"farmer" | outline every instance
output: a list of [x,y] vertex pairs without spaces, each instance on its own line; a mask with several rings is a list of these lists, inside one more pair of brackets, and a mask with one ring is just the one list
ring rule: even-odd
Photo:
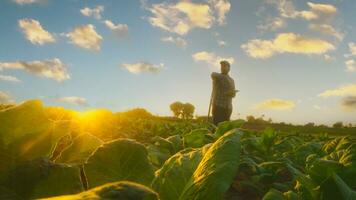
[[221,73],[212,72],[211,76],[213,83],[213,87],[211,103],[212,103],[212,113],[213,123],[216,125],[221,122],[225,121],[229,121],[232,111],[232,100],[236,95],[237,90],[235,90],[235,86],[234,81],[229,75],[230,67],[230,63],[227,61],[220,61],[221,69]]

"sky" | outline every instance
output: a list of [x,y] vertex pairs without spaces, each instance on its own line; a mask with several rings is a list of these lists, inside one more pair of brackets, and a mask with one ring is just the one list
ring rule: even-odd
[[219,60],[228,60],[231,64],[231,76],[240,92],[233,101],[233,118],[243,118],[249,115],[264,116],[273,120],[301,124],[311,122],[319,124],[331,124],[335,122],[356,123],[356,19],[356,0],[315,0],[311,1],[297,0],[136,0],[125,1],[106,0],[0,0],[0,103],[18,103],[31,99],[41,99],[47,106],[59,106],[82,111],[98,108],[106,108],[116,112],[142,106],[157,115],[171,115],[169,105],[175,101],[192,103],[196,108],[196,115],[207,115],[211,90],[210,74],[219,70]]

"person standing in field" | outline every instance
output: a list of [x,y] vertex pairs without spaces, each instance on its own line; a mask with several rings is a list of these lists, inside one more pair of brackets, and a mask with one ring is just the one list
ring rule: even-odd
[[235,90],[235,84],[233,79],[229,76],[230,68],[230,63],[227,61],[220,61],[221,69],[221,73],[212,72],[211,76],[213,83],[212,100],[211,98],[212,108],[212,113],[213,123],[216,125],[221,122],[230,120],[231,113],[233,108],[232,104],[232,100],[236,95],[237,90]]

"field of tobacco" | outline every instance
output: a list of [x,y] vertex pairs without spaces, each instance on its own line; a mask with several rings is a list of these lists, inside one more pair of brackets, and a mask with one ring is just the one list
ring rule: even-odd
[[283,134],[270,129],[260,131],[242,130],[243,120],[225,122],[216,127],[208,123],[166,121],[156,118],[147,119],[130,117],[105,110],[100,110],[81,113],[56,107],[44,107],[40,101],[29,101],[22,104],[0,110],[0,199],[18,200],[27,199],[59,199],[76,200],[80,199],[179,200],[214,200],[227,199],[256,200],[260,199],[269,200],[312,200],[316,199],[345,200],[356,199],[356,141],[351,137],[331,137],[324,135]]

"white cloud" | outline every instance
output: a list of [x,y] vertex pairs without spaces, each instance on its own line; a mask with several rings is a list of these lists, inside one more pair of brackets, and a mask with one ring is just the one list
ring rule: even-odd
[[275,17],[277,18],[266,18],[263,22],[262,24],[258,25],[258,27],[257,28],[263,31],[274,31],[281,28],[286,26],[286,20],[280,17]]
[[130,64],[126,63],[122,64],[122,67],[128,71],[134,74],[147,73],[157,73],[161,71],[164,67],[164,64],[156,65],[152,64],[148,62],[139,62]]
[[15,70],[23,70],[31,74],[56,80],[57,81],[61,81],[66,80],[70,78],[70,75],[68,74],[66,66],[57,58],[55,58],[51,60],[38,61],[34,61],[28,62],[24,61],[8,62],[0,62],[0,70],[6,69]]
[[38,3],[44,2],[44,0],[11,0],[14,2],[20,5],[24,5]]
[[219,24],[224,24],[225,22],[227,13],[230,11],[231,7],[231,5],[229,1],[227,0],[209,0],[209,4],[210,4],[213,9],[214,7],[213,11],[216,12],[217,17],[216,17]]
[[324,40],[313,38],[306,37],[298,34],[292,33],[280,33],[275,39],[271,40],[266,40],[256,39],[248,41],[246,44],[241,45],[241,48],[246,51],[248,55],[254,58],[268,58],[278,53],[284,53],[307,54],[323,54],[331,50],[335,49],[334,45]]
[[21,82],[19,79],[13,76],[5,75],[0,75],[0,80],[2,81],[17,82]]
[[171,43],[176,45],[180,47],[186,47],[187,45],[187,44],[186,40],[180,37],[174,37],[171,36],[167,37],[161,38],[161,41]]
[[5,104],[14,103],[14,101],[9,94],[5,93],[7,92],[0,91],[0,104]]
[[198,62],[198,61],[207,63],[208,64],[212,66],[219,67],[220,65],[220,61],[225,60],[232,64],[234,63],[234,58],[232,57],[228,57],[228,58],[217,56],[215,53],[203,51],[202,52],[198,52],[192,55],[193,59]]
[[57,99],[57,101],[71,104],[82,106],[87,106],[88,104],[86,99],[81,97],[73,96],[69,96],[67,97],[61,97]]
[[330,4],[318,4],[310,2],[307,3],[309,10],[302,10],[300,11],[296,10],[296,9],[292,0],[266,0],[267,3],[276,5],[281,17],[288,18],[303,18],[307,20],[314,20],[319,19],[322,17],[329,17],[336,14],[339,10],[334,6]]
[[97,7],[93,8],[86,7],[80,10],[81,13],[85,16],[90,17],[94,17],[94,18],[99,20],[103,17],[101,15],[104,10],[104,6],[95,6]]
[[94,26],[91,24],[86,24],[88,25],[84,25],[76,27],[73,31],[65,35],[72,41],[70,42],[82,48],[95,51],[100,51],[101,45],[102,40],[103,40],[102,36],[97,33]]
[[347,60],[345,63],[345,64],[347,68],[346,70],[349,72],[356,72],[356,64],[355,60]]
[[338,9],[334,6],[330,4],[318,4],[310,2],[307,3],[309,7],[310,7],[313,12],[318,13],[322,13],[330,15],[336,14],[338,11]]
[[351,43],[348,44],[351,54],[351,55],[355,55],[356,57],[356,44],[351,42]]
[[266,2],[272,4],[276,5],[276,6],[279,11],[279,16],[275,19],[279,19],[278,23],[274,23],[274,21],[267,21],[262,25],[259,26],[260,29],[265,30],[275,30],[285,25],[285,19],[289,18],[290,19],[295,19],[299,18],[304,19],[311,22],[309,26],[310,29],[324,34],[333,36],[337,38],[338,40],[342,41],[344,37],[344,33],[338,30],[332,24],[338,11],[337,7],[333,5],[329,4],[320,4],[309,2],[307,4],[310,10],[305,10],[297,11],[292,0],[266,0]]
[[344,37],[344,33],[341,32],[337,30],[332,26],[328,24],[312,24],[308,27],[312,30],[320,32],[326,35],[330,35],[335,37],[339,40],[342,41]]
[[34,44],[42,45],[46,43],[52,43],[56,41],[53,35],[49,32],[43,29],[43,28],[39,22],[39,21],[32,19],[22,19],[18,21],[19,26],[22,30],[27,40]]
[[104,22],[107,27],[112,31],[119,37],[123,37],[128,35],[129,29],[127,24],[115,24],[111,21],[109,20],[105,20]]
[[225,24],[226,15],[229,11],[231,6],[227,0],[209,0],[209,3],[196,3],[188,1],[180,1],[176,3],[166,3],[154,4],[150,6],[145,5],[145,8],[151,12],[152,16],[147,19],[151,24],[151,25],[162,29],[171,32],[181,35],[185,35],[191,30],[195,28],[201,28],[208,29],[216,22],[219,24]]
[[218,40],[218,44],[220,47],[224,47],[228,45],[227,44],[226,42],[222,40]]
[[323,56],[324,60],[329,62],[337,60],[336,59],[336,58],[328,54],[324,54]]
[[295,108],[296,105],[295,102],[289,100],[277,99],[269,99],[260,103],[255,106],[256,109],[263,109],[280,110],[290,110],[294,108]]
[[348,84],[350,85],[345,85],[335,89],[327,90],[323,92],[318,95],[320,97],[325,97],[340,96],[342,97],[356,95],[356,84]]

